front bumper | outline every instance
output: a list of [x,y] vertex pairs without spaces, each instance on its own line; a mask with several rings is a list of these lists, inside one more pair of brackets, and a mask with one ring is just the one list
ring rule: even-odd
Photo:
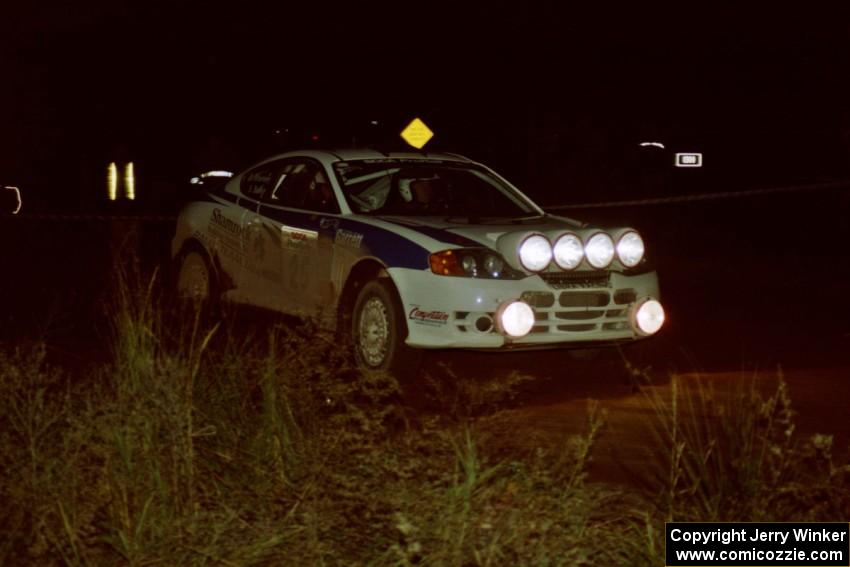
[[[656,272],[634,275],[626,275],[616,272],[559,273],[548,276],[533,275],[521,280],[506,281],[440,276],[424,270],[393,268],[389,272],[399,292],[407,321],[409,333],[406,342],[411,347],[430,348],[508,349],[596,346],[641,339],[629,322],[630,311],[636,302],[647,297],[660,299]],[[486,325],[488,318],[492,321],[499,305],[508,300],[523,300],[535,311],[535,324],[531,332],[522,338],[512,339],[499,333],[494,325]]]

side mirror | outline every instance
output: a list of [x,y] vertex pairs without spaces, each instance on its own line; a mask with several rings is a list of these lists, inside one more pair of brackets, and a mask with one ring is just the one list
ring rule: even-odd
[[18,214],[22,207],[22,202],[20,190],[16,187],[10,186],[3,186],[0,190],[0,213],[5,214]]

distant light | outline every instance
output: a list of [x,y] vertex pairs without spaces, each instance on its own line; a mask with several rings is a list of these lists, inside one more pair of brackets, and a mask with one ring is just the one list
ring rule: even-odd
[[319,136],[316,134],[315,134],[311,136],[311,140],[314,142],[320,141],[319,140]]
[[702,167],[703,163],[703,158],[702,153],[675,153],[675,167]]
[[125,167],[125,195],[128,200],[135,200],[135,181],[134,166],[133,162],[128,162]]
[[8,186],[3,187],[7,190],[15,191],[18,203],[16,209],[11,214],[18,214],[22,207],[22,202],[21,195],[20,191],[18,187]]
[[380,123],[376,120],[372,120],[370,123],[371,125],[376,126]]
[[[209,177],[217,177],[228,178],[233,177],[234,173],[229,171],[223,170],[214,170],[199,174],[201,179]],[[196,177],[192,179],[197,179]]]
[[659,142],[641,142],[639,145],[642,147],[656,147],[661,149],[665,149],[665,145],[663,143]]
[[190,184],[203,184],[203,180],[209,178],[229,178],[233,177],[234,173],[230,171],[224,170],[212,170],[201,174],[190,179]]
[[423,121],[418,118],[414,118],[404,129],[400,134],[401,136],[408,144],[417,149],[423,148],[430,140],[435,135]]
[[111,162],[108,166],[107,178],[108,186],[108,199],[111,201],[115,201],[117,198],[118,174],[117,167],[115,162]]

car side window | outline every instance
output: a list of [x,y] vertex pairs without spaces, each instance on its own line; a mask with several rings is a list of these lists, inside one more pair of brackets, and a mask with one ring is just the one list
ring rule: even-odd
[[265,202],[282,206],[319,212],[335,214],[340,212],[335,196],[321,165],[311,160],[293,160],[285,163],[280,170],[280,174],[271,190],[266,195]]
[[257,200],[262,200],[272,189],[279,178],[280,162],[271,162],[273,163],[264,164],[244,174],[240,183],[240,191],[247,197]]

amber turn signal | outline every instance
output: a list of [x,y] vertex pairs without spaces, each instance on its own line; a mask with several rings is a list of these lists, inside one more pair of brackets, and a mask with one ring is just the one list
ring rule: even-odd
[[432,272],[439,275],[452,276],[467,276],[459,261],[458,255],[452,250],[438,252],[430,255],[430,266]]

